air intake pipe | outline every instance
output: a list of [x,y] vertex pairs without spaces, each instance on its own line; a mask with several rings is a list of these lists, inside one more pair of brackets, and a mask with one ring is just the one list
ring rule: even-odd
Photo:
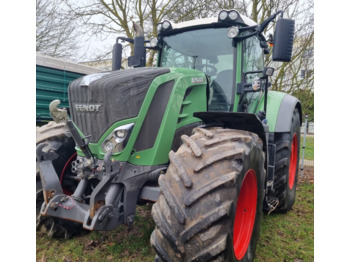
[[146,53],[144,45],[144,34],[143,29],[139,25],[134,22],[133,23],[133,28],[136,33],[136,37],[133,39],[128,38],[124,37],[118,37],[115,44],[114,43],[112,54],[112,70],[120,70],[121,68],[122,54],[122,46],[119,42],[119,40],[128,42],[134,44],[134,55],[130,57],[128,57],[128,66],[131,67],[131,66],[136,67],[144,67],[146,63]]
[[129,66],[138,67],[145,67],[146,61],[146,51],[144,45],[144,34],[143,29],[139,25],[134,22],[133,23],[133,28],[136,33],[136,37],[134,39],[134,56],[129,57],[128,60],[128,64]]

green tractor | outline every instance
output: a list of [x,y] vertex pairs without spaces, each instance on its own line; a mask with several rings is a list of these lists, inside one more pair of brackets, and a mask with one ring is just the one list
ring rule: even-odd
[[[281,92],[270,91],[268,77],[273,74],[274,68],[264,66],[264,56],[270,52],[269,44],[273,44],[272,61],[289,62],[291,58],[294,32],[294,21],[283,17],[283,12],[279,11],[259,25],[234,10],[222,10],[217,17],[177,23],[166,21],[158,24],[158,37],[146,42],[141,28],[134,24],[137,35],[134,39],[119,37],[113,49],[113,71],[83,76],[69,85],[69,109],[59,108],[57,99],[50,104],[50,112],[55,121],[37,129],[37,229],[45,231],[50,235],[68,237],[83,230],[111,230],[122,224],[133,226],[136,205],[153,201],[152,214],[156,227],[151,236],[151,244],[156,252],[156,261],[253,261],[263,212],[289,211],[295,202],[300,145],[301,103],[294,97]],[[121,70],[121,41],[132,43],[135,50],[127,62],[133,69]],[[145,67],[146,48],[158,50],[157,67]],[[267,39],[262,35],[267,25],[278,17],[274,34]]]

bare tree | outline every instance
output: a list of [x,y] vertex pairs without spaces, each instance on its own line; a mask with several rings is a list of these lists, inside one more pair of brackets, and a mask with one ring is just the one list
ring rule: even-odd
[[[198,16],[203,17],[207,16],[210,12],[208,8],[209,0],[196,0],[192,1],[184,0],[137,0],[133,1],[123,0],[89,0],[82,2],[77,1],[65,0],[66,4],[70,10],[71,15],[82,21],[86,28],[85,29],[88,34],[96,36],[102,34],[106,36],[112,34],[116,36],[121,35],[131,38],[135,35],[132,29],[132,21],[138,23],[144,31],[147,39],[153,36],[157,36],[157,24],[165,19],[170,19],[177,22],[189,20],[197,18]],[[151,65],[153,61],[155,52],[153,50],[149,52],[147,65]],[[111,49],[101,57],[110,56]]]
[[[260,23],[274,13],[280,10],[284,10],[284,18],[296,19],[295,41],[292,60],[290,63],[273,63],[271,60],[271,54],[266,56],[267,64],[271,64],[276,68],[276,72],[273,78],[273,89],[292,93],[300,89],[309,89],[313,90],[313,41],[314,37],[313,20],[313,0],[300,1],[296,0],[240,0],[236,1],[230,0],[138,0],[131,1],[125,0],[87,0],[83,2],[79,1],[65,0],[71,16],[81,20],[82,24],[86,26],[85,32],[91,35],[107,35],[112,34],[116,36],[123,35],[131,38],[135,35],[132,29],[132,21],[137,22],[143,29],[147,38],[153,36],[157,36],[157,24],[165,19],[172,20],[176,22],[180,22],[193,19],[209,17],[216,15],[223,9],[234,9]],[[155,55],[154,51],[149,51],[147,65],[151,65]],[[112,42],[108,51],[99,58],[110,57],[112,46]],[[266,29],[265,34],[273,31],[275,24],[271,22],[271,25]]]
[[76,52],[79,48],[79,33],[76,22],[73,17],[67,16],[63,8],[61,1],[53,0],[36,0],[36,51],[51,56],[61,58],[73,58],[76,54]]

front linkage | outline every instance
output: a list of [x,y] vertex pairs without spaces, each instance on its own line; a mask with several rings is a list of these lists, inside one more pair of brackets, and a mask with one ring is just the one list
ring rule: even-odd
[[116,161],[111,159],[112,153],[107,153],[103,160],[97,160],[93,158],[84,139],[80,137],[73,123],[65,116],[58,121],[57,114],[64,115],[65,109],[57,109],[58,102],[53,101],[54,109],[50,110],[53,117],[58,122],[65,121],[77,145],[87,157],[78,157],[72,164],[72,171],[77,174],[76,178],[80,182],[72,195],[66,195],[63,191],[58,175],[55,170],[52,161],[56,159],[58,155],[51,151],[45,151],[46,144],[42,143],[37,146],[36,152],[39,165],[44,197],[44,202],[41,208],[40,213],[45,216],[51,216],[81,223],[85,229],[92,230],[111,230],[123,223],[131,226],[134,221],[135,210],[137,202],[140,196],[145,199],[156,201],[160,192],[149,187],[143,187],[146,182],[158,180],[159,175],[163,174],[167,167],[163,165],[153,166],[138,166],[125,162]]

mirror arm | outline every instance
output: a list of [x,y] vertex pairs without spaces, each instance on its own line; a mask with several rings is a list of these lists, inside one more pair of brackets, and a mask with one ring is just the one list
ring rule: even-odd
[[254,32],[244,36],[238,37],[233,38],[233,41],[238,42],[239,42],[251,37],[252,36],[256,35],[258,32],[255,30]]
[[272,15],[261,23],[260,25],[256,26],[257,25],[247,27],[239,28],[239,31],[242,32],[250,30],[254,30],[255,31],[247,35],[239,37],[235,37],[233,40],[236,42],[239,42],[248,38],[255,35],[258,35],[264,39],[263,35],[262,34],[265,29],[268,25],[269,23],[275,19],[277,15],[281,14],[281,18],[283,18],[283,11],[281,10],[276,13]]
[[134,44],[134,40],[130,38],[122,37],[117,37],[116,42],[117,44],[119,40],[128,42],[132,44]]
[[272,15],[261,23],[257,28],[258,33],[262,33],[268,25],[269,23],[275,19],[278,14],[281,14],[281,18],[283,18],[283,11],[281,10],[276,13]]

